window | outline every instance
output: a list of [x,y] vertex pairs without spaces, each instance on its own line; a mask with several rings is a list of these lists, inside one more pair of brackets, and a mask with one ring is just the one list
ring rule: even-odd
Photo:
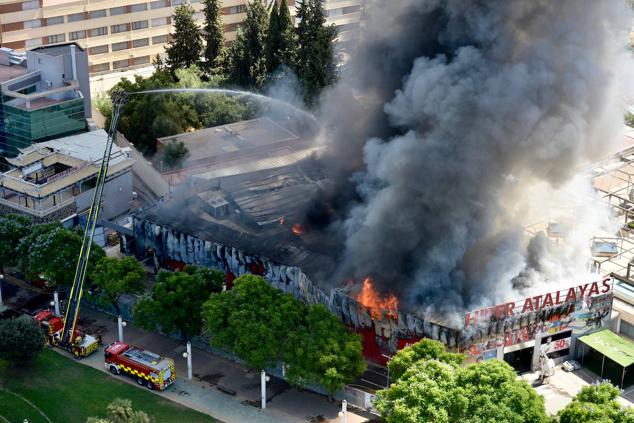
[[190,2],[191,4],[200,3],[200,0],[190,0]]
[[96,64],[91,66],[90,68],[90,72],[101,72],[110,70],[110,66],[109,63],[102,63],[100,64]]
[[54,17],[48,18],[46,20],[46,25],[49,26],[60,24],[63,24],[64,22],[64,17],[62,16],[58,16]]
[[30,48],[32,48],[37,47],[42,45],[42,38],[40,37],[36,37],[38,38],[29,39],[25,41],[25,47]]
[[38,19],[34,19],[36,20],[32,20],[24,21],[24,28],[37,28],[41,26],[41,21]]
[[153,1],[149,4],[151,4],[151,9],[156,9],[160,8],[167,7],[167,1],[165,0],[156,0],[158,1]]
[[133,64],[136,65],[149,64],[150,62],[150,56],[145,56],[141,57],[133,59]]
[[151,20],[151,23],[152,27],[162,26],[170,24],[169,23],[169,17],[162,17],[160,18],[156,18]]
[[114,61],[113,64],[113,69],[118,69],[126,67],[128,67],[128,60],[126,59],[124,60]]
[[232,24],[228,24],[224,25],[224,31],[226,32],[230,32],[235,31],[240,27],[241,23],[230,23]]
[[133,12],[138,12],[147,10],[147,4],[145,3],[137,3],[139,4],[134,4],[130,6],[130,11]]
[[142,21],[131,22],[133,23],[131,25],[132,29],[133,30],[137,30],[141,29],[148,28],[148,21],[146,20]]
[[161,35],[152,37],[152,44],[158,44],[167,43],[168,41],[168,36],[166,33],[165,35]]
[[84,30],[79,31],[69,32],[69,40],[71,41],[75,40],[82,39],[86,38],[86,31]]
[[81,13],[77,13],[68,15],[68,22],[73,22],[80,21],[85,19],[84,13],[83,12]]
[[123,50],[128,48],[128,42],[126,41],[123,42],[115,43],[112,44],[112,51],[118,51]]
[[185,0],[172,0],[171,3],[172,6],[177,6],[182,4],[186,4],[188,2]]
[[101,45],[90,48],[89,52],[91,56],[92,55],[107,53],[109,50],[108,45]]
[[125,6],[119,6],[121,7],[110,8],[110,16],[113,16],[127,13],[127,7]]
[[31,10],[40,8],[40,1],[38,0],[34,0],[30,1],[22,2],[22,10]]
[[245,13],[246,11],[246,6],[247,5],[243,4],[242,5],[232,6],[233,7],[224,8],[223,11],[226,14],[232,14]]
[[358,5],[354,6],[344,7],[342,13],[344,15],[353,13],[360,12],[360,5]]
[[106,27],[101,27],[99,28],[95,28],[90,30],[89,33],[90,36],[93,37],[101,36],[109,34],[108,33],[108,28]]
[[132,47],[135,48],[146,46],[150,45],[149,44],[149,38],[144,38],[142,39],[133,40],[132,43]]
[[52,35],[47,37],[47,44],[53,44],[58,43],[65,42],[65,34],[59,34],[55,35]]
[[111,28],[111,33],[113,34],[117,33],[124,32],[128,31],[128,24],[119,24],[117,25],[112,25]]
[[89,12],[89,15],[91,19],[101,18],[106,16],[106,10],[104,9],[99,9],[101,10],[97,10]]

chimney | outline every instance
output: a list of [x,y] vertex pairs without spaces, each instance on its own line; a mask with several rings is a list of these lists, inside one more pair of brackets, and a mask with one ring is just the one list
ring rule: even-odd
[[76,45],[71,43],[70,48],[71,52],[72,70],[72,79],[74,80],[78,80],[77,75],[76,54]]

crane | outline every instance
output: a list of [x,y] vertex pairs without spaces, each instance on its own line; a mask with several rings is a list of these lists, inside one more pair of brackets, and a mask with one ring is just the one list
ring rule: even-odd
[[106,180],[112,148],[116,134],[117,127],[123,107],[127,103],[128,93],[121,91],[114,91],[112,95],[113,110],[109,128],[107,140],[98,174],[94,193],[86,224],[84,235],[71,290],[63,321],[63,327],[59,344],[63,348],[70,349],[73,343],[77,342],[75,338],[76,328],[85,279],[94,236],[99,216],[102,198]]

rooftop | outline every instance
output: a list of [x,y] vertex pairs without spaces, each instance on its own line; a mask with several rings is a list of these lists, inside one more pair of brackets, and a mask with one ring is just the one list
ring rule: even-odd
[[[316,149],[312,142],[304,139],[269,118],[264,117],[255,119],[209,128],[158,139],[159,152],[153,161],[155,166],[174,184],[182,183],[191,176],[208,180],[221,177],[262,170],[288,166],[312,154]],[[161,153],[163,146],[175,141],[183,143],[189,152],[186,161],[175,170],[163,171]]]
[[0,64],[0,84],[6,82],[10,80],[26,74],[27,72],[27,68],[19,65],[4,65]]
[[[0,186],[33,197],[45,197],[95,175],[98,171],[107,141],[107,133],[103,130],[98,130],[36,144],[21,150],[19,156],[6,160],[16,168],[0,175]],[[133,163],[124,150],[113,144],[109,168],[109,176],[132,167]],[[40,177],[34,179],[33,173]],[[52,172],[46,169],[55,169]]]
[[333,254],[335,249],[332,240],[320,232],[296,227],[313,194],[320,184],[325,183],[324,177],[312,163],[305,161],[294,165],[223,178],[219,180],[217,185],[209,186],[197,185],[174,196],[171,200],[139,213],[136,217],[206,240],[217,242],[237,248],[249,254],[266,257],[279,263],[301,267],[304,272],[317,280],[320,273],[329,271],[334,268]]

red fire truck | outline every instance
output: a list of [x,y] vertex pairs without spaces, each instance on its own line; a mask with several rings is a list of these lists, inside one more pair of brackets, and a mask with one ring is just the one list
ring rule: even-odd
[[[33,318],[43,332],[45,337],[46,344],[52,346],[58,346],[61,337],[64,324],[63,318],[52,311],[47,309],[39,312]],[[77,358],[81,358],[89,355],[98,349],[99,345],[99,341],[93,336],[75,330],[71,342],[66,348],[70,352]]]
[[124,373],[135,379],[139,385],[144,385],[150,389],[163,390],[173,383],[175,376],[174,362],[172,358],[163,357],[151,352],[147,351],[142,348],[117,341],[109,345],[105,350],[105,367],[113,374],[117,375]]

